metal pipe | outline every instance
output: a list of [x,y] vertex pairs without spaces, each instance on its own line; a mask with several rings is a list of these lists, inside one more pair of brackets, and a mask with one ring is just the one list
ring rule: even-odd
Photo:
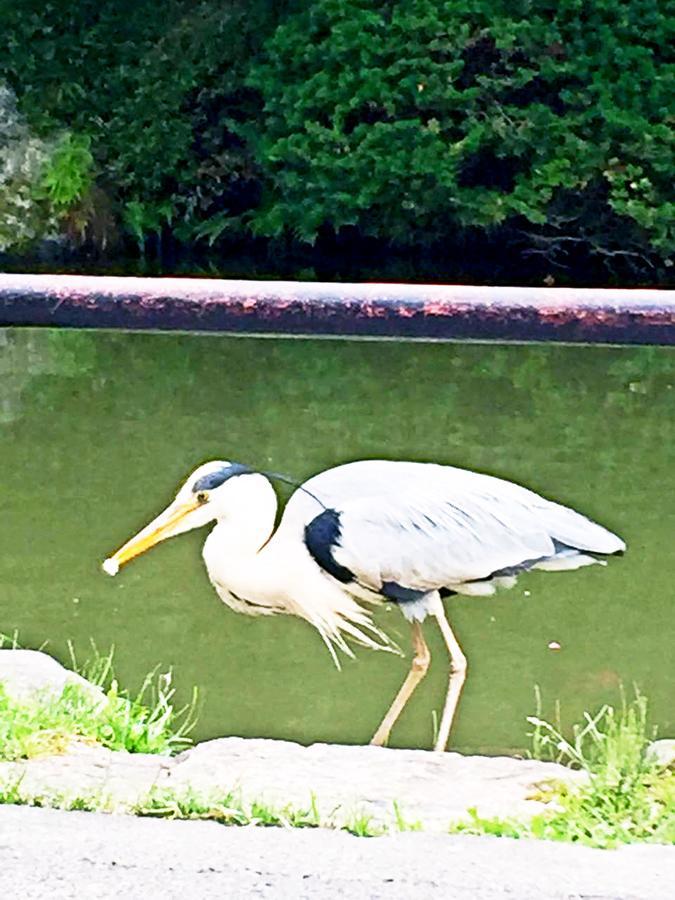
[[325,336],[442,340],[518,341],[554,341],[584,343],[675,345],[675,291],[650,289],[536,288],[413,284],[293,282],[183,278],[152,278],[62,275],[0,274],[0,327],[8,325],[223,332],[233,334]]

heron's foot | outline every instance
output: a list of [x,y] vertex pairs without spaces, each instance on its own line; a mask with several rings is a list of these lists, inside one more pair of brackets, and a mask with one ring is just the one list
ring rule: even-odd
[[385,729],[379,728],[371,740],[370,743],[371,746],[376,746],[383,747],[387,745],[389,740],[390,733],[390,729]]

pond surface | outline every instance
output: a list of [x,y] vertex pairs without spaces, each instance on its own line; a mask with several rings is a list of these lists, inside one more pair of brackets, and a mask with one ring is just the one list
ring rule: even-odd
[[[566,724],[637,685],[650,699],[652,715],[663,736],[675,732],[672,696],[674,659],[672,637],[675,410],[675,355],[668,349],[427,344],[57,331],[0,330],[0,632],[17,633],[23,646],[42,645],[67,662],[69,640],[83,660],[93,639],[102,650],[114,643],[120,682],[135,689],[150,668],[172,666],[184,700],[198,684],[203,706],[196,738],[230,734],[351,743],[367,742],[406,673],[409,660],[361,649],[337,672],[319,638],[306,623],[285,617],[252,620],[232,613],[220,603],[208,582],[200,557],[203,530],[164,543],[110,579],[100,572],[100,561],[162,508],[189,471],[208,458],[233,459],[302,478],[339,462],[366,457],[406,458],[450,463],[511,478],[584,512],[626,538],[630,551],[609,564],[569,573],[532,573],[495,598],[451,598],[445,603],[469,658],[470,670],[452,741],[456,749],[495,753],[528,747],[526,716],[535,711],[534,687],[539,684],[549,716],[558,700]],[[431,621],[427,624],[433,667],[393,733],[392,746],[430,746],[433,729],[432,710],[440,711],[448,672],[442,644]],[[407,650],[408,627],[398,611],[381,611],[378,621]]]

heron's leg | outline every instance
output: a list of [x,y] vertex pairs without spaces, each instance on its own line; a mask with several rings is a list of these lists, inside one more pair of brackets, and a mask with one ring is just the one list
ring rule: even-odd
[[429,666],[431,657],[429,649],[424,639],[421,624],[413,621],[412,628],[412,640],[414,653],[410,670],[404,682],[370,743],[377,746],[384,746],[388,741],[391,730],[416,687],[426,674]]
[[440,600],[434,612],[440,629],[450,655],[451,662],[448,688],[435,746],[435,751],[445,751],[452,723],[467,673],[467,660],[449,624]]

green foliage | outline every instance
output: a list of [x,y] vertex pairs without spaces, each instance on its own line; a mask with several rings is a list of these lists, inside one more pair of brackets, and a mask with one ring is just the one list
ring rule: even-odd
[[267,43],[265,56],[253,64],[249,80],[265,98],[265,123],[255,144],[269,183],[264,205],[251,222],[258,232],[274,236],[289,228],[303,240],[314,240],[322,226],[357,228],[362,233],[406,244],[446,238],[458,228],[490,228],[507,223],[529,233],[536,249],[553,255],[580,241],[599,254],[630,253],[664,256],[673,250],[675,217],[670,202],[674,135],[666,118],[673,73],[658,51],[668,43],[669,20],[659,0],[593,0],[582,8],[576,0],[505,3],[491,0],[384,2],[321,0],[304,6],[285,20]]
[[609,846],[637,841],[675,842],[675,775],[661,773],[649,753],[649,745],[655,733],[648,725],[647,700],[637,692],[635,698],[630,704],[624,698],[621,710],[605,705],[593,717],[586,712],[583,724],[574,726],[571,739],[564,738],[559,728],[535,716],[528,720],[535,726],[534,740],[540,756],[552,750],[563,761],[589,773],[588,785],[579,790],[569,789],[561,792],[559,799],[560,811],[536,823],[542,837],[578,841],[596,846]]
[[613,784],[608,788],[601,777],[592,779],[589,789],[560,794],[558,801],[560,808],[555,814],[535,816],[529,826],[532,837],[583,843],[592,846],[609,848],[624,843],[645,842],[675,844],[675,774],[644,774],[636,786],[635,794],[630,795],[619,785]]
[[630,791],[650,767],[647,750],[655,732],[648,727],[647,700],[637,690],[635,698],[630,704],[623,695],[621,711],[606,704],[593,716],[586,712],[584,716],[584,724],[573,726],[571,739],[566,739],[561,732],[560,728],[544,720],[538,715],[529,717],[528,722],[534,726],[533,739],[534,754],[537,758],[552,757],[556,760],[605,778],[612,784],[622,784],[627,777],[630,783],[625,787]]
[[514,819],[504,819],[497,817],[486,817],[480,816],[475,808],[469,808],[468,813],[468,819],[452,823],[449,830],[451,834],[462,834],[485,835],[518,839],[531,836],[529,832],[529,825]]
[[411,821],[406,819],[400,806],[395,800],[393,806],[394,820],[396,828],[399,832],[414,831],[422,831],[423,829],[422,823],[418,820]]
[[57,188],[67,193],[66,172],[92,173],[81,151],[90,151],[98,173],[97,185],[121,224],[142,247],[145,238],[171,228],[180,239],[189,240],[215,216],[226,217],[246,206],[254,177],[251,159],[241,139],[234,134],[235,121],[254,117],[256,105],[243,83],[242,66],[284,9],[285,3],[271,4],[257,0],[202,0],[196,4],[187,0],[120,0],[107,4],[86,0],[64,10],[63,4],[27,2],[0,7],[0,26],[6,45],[0,58],[0,78],[5,77],[20,95],[22,108],[37,129],[50,130],[66,126],[81,136],[77,160],[72,150],[59,160]]
[[88,812],[99,811],[111,811],[112,805],[110,798],[104,796],[97,792],[85,795],[56,793],[42,794],[28,794],[22,788],[22,777],[8,783],[0,784],[0,804],[27,805],[42,808],[52,808],[71,811],[84,811]]
[[172,704],[175,691],[171,684],[171,674],[148,675],[137,695],[132,698],[120,690],[112,671],[112,653],[98,658],[85,669],[88,680],[103,688],[100,694],[82,683],[68,682],[60,692],[46,690],[27,697],[13,697],[0,683],[0,761],[10,761],[66,751],[73,740],[102,745],[112,750],[169,755],[191,744],[188,735],[194,723],[195,701],[186,709],[176,710]]
[[[507,240],[514,249],[562,265],[575,252],[651,274],[654,266],[673,263],[675,208],[671,194],[674,141],[668,110],[674,89],[673,68],[664,49],[672,44],[672,21],[660,0],[539,0],[511,2],[483,0],[318,0],[308,3],[249,0],[87,0],[71,5],[26,0],[0,6],[0,75],[16,93],[38,141],[67,130],[41,176],[44,210],[33,196],[34,220],[25,228],[32,237],[50,233],[50,199],[61,227],[72,240],[111,244],[116,231],[133,239],[142,254],[147,240],[209,243],[252,235],[312,242],[324,234],[368,236],[404,247],[457,245],[464,239]],[[3,189],[0,178],[0,250],[3,245]]]
[[624,702],[620,711],[605,705],[594,717],[587,713],[583,724],[575,726],[570,739],[565,738],[558,727],[534,715],[529,720],[534,726],[533,741],[535,756],[558,759],[586,772],[589,780],[577,788],[562,784],[552,784],[546,798],[553,806],[552,811],[539,814],[526,823],[513,819],[487,818],[470,809],[470,819],[452,824],[450,832],[533,838],[581,843],[604,848],[635,842],[675,843],[675,772],[662,770],[648,752],[653,733],[648,724],[646,699],[638,693],[632,703]]
[[[373,837],[391,833],[393,829],[374,822],[373,817],[363,813],[357,813],[341,825],[336,825],[334,818],[322,819],[314,794],[308,807],[300,808],[288,804],[282,807],[263,800],[245,801],[238,791],[218,791],[205,794],[188,786],[180,789],[156,787],[139,799],[129,810],[137,816],[176,820],[210,820],[226,826],[245,826],[299,828],[338,828],[360,837]],[[86,795],[72,794],[31,794],[22,789],[22,777],[11,782],[0,785],[0,804],[27,805],[72,810],[99,811],[112,811],[114,804],[110,797],[97,794]],[[419,823],[402,825],[396,822],[396,830],[421,830]]]
[[[607,848],[623,843],[645,842],[675,844],[675,772],[662,769],[648,751],[650,740],[646,700],[638,694],[618,711],[606,705],[594,716],[586,714],[584,724],[574,728],[571,739],[565,738],[557,727],[535,715],[530,721],[535,726],[534,745],[537,755],[555,756],[585,771],[589,779],[576,787],[554,781],[541,792],[552,808],[526,821],[481,816],[474,807],[465,820],[452,823],[449,832],[562,841]],[[171,732],[172,715],[167,715],[173,693],[165,678],[159,682],[158,699],[153,706],[143,706],[139,700],[121,699],[111,675],[111,656],[98,657],[86,672],[92,683],[111,683],[103,700],[77,684],[67,685],[59,697],[42,695],[27,701],[12,701],[0,685],[0,760],[13,760],[66,750],[72,739],[89,741],[120,750],[167,753],[186,745],[185,727]],[[322,818],[314,795],[308,808],[279,807],[260,800],[245,803],[240,794],[229,790],[206,795],[188,787],[178,790],[158,787],[136,802],[132,810],[136,815],[176,819],[206,819],[234,826],[339,827],[357,836],[370,837],[389,833],[422,830],[422,823],[407,821],[397,803],[393,803],[393,816],[389,824],[377,822],[368,812],[358,812],[338,826],[333,816]],[[0,786],[0,802],[67,809],[110,810],[112,800],[94,795],[31,795],[22,790],[20,778]]]
[[266,827],[275,826],[302,828],[320,827],[320,817],[314,796],[308,809],[297,809],[289,805],[280,808],[260,800],[246,804],[238,793],[228,792],[206,796],[190,788],[177,792],[171,789],[156,788],[138,802],[134,808],[135,814],[143,816],[176,819],[210,819],[226,825],[254,825]]
[[[309,807],[300,809],[290,805],[279,807],[259,799],[246,803],[239,794],[231,791],[218,794],[205,795],[188,788],[180,792],[170,789],[156,788],[137,803],[133,810],[137,815],[175,819],[209,819],[225,825],[304,828],[336,827],[332,819],[322,819],[314,795]],[[356,836],[367,837],[379,836],[391,832],[389,827],[375,822],[373,816],[358,811],[339,828]],[[409,824],[403,820],[395,804],[397,830],[421,830],[419,823]]]
[[82,199],[90,189],[92,184],[92,175],[93,157],[90,151],[90,141],[89,137],[66,133],[56,144],[44,168],[39,187],[54,208],[58,210],[72,206],[77,201]]
[[374,837],[381,836],[387,833],[388,829],[375,823],[373,816],[366,813],[355,813],[349,821],[344,826],[344,830],[357,837]]

